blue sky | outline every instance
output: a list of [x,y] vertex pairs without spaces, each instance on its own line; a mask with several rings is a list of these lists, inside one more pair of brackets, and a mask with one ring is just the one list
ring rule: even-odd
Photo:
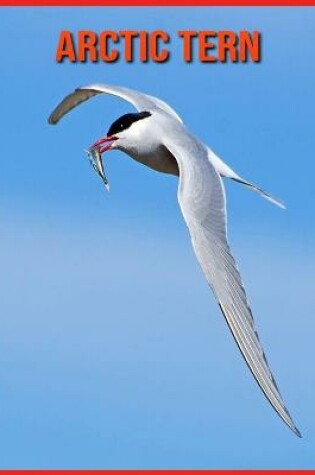
[[[0,424],[1,468],[315,468],[314,363],[314,208],[313,204],[315,72],[313,41],[315,26],[315,9],[207,8],[164,9],[160,8],[53,8],[2,8],[0,20],[2,98],[0,194],[2,291],[0,306],[1,331],[0,336]],[[262,340],[285,401],[304,437],[299,441],[275,415],[256,386],[230,336],[193,255],[188,235],[176,202],[176,179],[149,171],[116,151],[104,158],[112,190],[108,195],[88,164],[83,149],[104,132],[118,115],[132,110],[127,103],[102,96],[81,106],[56,127],[47,126],[47,116],[60,99],[77,86],[101,81],[136,88],[165,99],[183,116],[187,126],[244,176],[256,182],[287,202],[287,211],[280,210],[236,184],[227,184],[230,240],[242,272]],[[55,64],[54,56],[60,30],[163,29],[173,35],[171,60],[164,64]],[[263,37],[263,59],[260,64],[206,65],[182,63],[175,32],[180,29],[261,30]]]

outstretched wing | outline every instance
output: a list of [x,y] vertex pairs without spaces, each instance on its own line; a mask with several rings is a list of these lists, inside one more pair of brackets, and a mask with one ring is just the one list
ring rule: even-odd
[[260,387],[271,404],[286,424],[299,436],[301,436],[284,404],[268,364],[256,331],[252,314],[238,268],[233,257],[227,240],[226,227],[226,207],[225,194],[221,178],[209,160],[207,154],[207,148],[183,129],[182,133],[173,134],[170,139],[165,141],[165,145],[178,162],[180,179],[178,193],[179,203],[191,236],[193,247],[199,262],[209,284],[213,290],[219,305],[236,342],[252,373]]
[[144,94],[127,88],[103,84],[95,84],[78,88],[73,92],[64,98],[54,110],[47,121],[51,124],[57,124],[60,119],[71,110],[92,97],[99,94],[108,94],[120,97],[133,105],[138,111],[145,110],[160,109],[167,113],[182,123],[181,119],[175,111],[167,104],[163,101],[155,97]]

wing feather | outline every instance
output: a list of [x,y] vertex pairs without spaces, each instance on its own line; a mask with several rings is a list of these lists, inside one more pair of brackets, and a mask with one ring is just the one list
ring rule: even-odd
[[225,193],[220,176],[208,158],[207,149],[186,131],[184,133],[172,135],[172,139],[164,144],[178,161],[180,180],[178,192],[178,198],[180,206],[191,236],[193,246],[198,260],[210,286],[213,290],[223,315],[244,358],[253,375],[269,402],[283,420],[296,435],[301,436],[285,406],[274,378],[270,369],[256,330],[253,317],[240,274],[227,240],[226,219],[226,204]]
[[92,85],[84,86],[77,89],[65,97],[58,105],[51,114],[48,120],[49,124],[57,124],[60,119],[66,114],[79,105],[98,94],[110,94],[121,98],[132,104],[138,111],[149,109],[150,110],[158,108],[171,116],[181,123],[183,122],[176,112],[166,103],[160,99],[127,88],[103,84],[94,84]]

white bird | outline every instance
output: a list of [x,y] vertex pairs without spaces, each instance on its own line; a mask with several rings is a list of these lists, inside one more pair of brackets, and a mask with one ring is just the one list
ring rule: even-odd
[[[138,112],[126,114],[116,120],[110,127],[107,134],[96,142],[92,147],[100,152],[117,149],[155,170],[179,176],[178,199],[181,210],[189,231],[196,256],[236,342],[248,366],[267,399],[275,410],[291,430],[301,438],[300,433],[286,408],[270,369],[258,336],[241,277],[228,243],[227,234],[226,201],[225,192],[221,176],[230,178],[247,186],[282,208],[283,204],[255,185],[242,178],[237,174],[204,144],[187,130],[178,114],[165,102],[155,97],[122,87],[102,84],[95,84],[79,88],[62,100],[49,117],[49,124],[55,124],[74,107],[96,95],[104,93],[120,97],[133,105]],[[98,171],[102,177],[102,166]]]

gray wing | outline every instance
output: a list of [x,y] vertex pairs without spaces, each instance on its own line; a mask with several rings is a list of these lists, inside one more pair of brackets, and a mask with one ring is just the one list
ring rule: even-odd
[[76,89],[76,90],[64,98],[54,110],[47,121],[51,124],[55,124],[66,114],[78,105],[96,95],[104,93],[120,97],[130,103],[139,111],[144,110],[161,109],[181,123],[183,122],[176,112],[166,103],[158,98],[141,93],[127,88],[103,84],[95,84],[91,85],[85,86]]
[[297,435],[301,436],[284,404],[272,374],[270,370],[256,331],[252,314],[245,292],[241,277],[227,241],[226,222],[226,205],[224,188],[220,176],[208,159],[206,148],[183,129],[183,133],[173,134],[171,140],[165,141],[165,145],[178,162],[180,177],[178,192],[178,199],[182,212],[190,233],[194,250],[205,276],[215,295],[222,312],[237,344],[243,356],[253,375],[269,402],[283,420]]

